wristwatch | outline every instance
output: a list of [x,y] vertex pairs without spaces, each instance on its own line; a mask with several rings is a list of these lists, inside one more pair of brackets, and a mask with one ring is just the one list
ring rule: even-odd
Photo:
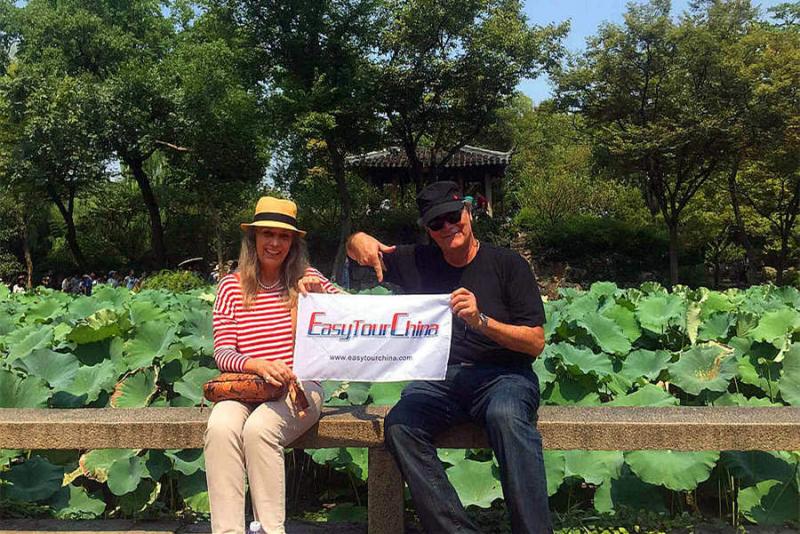
[[487,327],[488,325],[489,317],[483,313],[481,311],[479,314],[479,326],[482,327]]

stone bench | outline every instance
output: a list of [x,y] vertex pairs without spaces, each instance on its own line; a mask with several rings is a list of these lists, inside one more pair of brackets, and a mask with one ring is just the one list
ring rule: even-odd
[[[800,450],[800,407],[758,408],[716,407],[547,407],[540,407],[538,427],[542,435],[544,447],[549,449],[622,450],[664,449],[681,450]],[[205,428],[210,409],[191,408],[103,409],[0,409],[0,449],[87,449],[110,448],[163,449],[202,448]],[[383,444],[383,420],[390,407],[379,406],[325,407],[321,421],[291,446],[299,448],[365,447],[369,449],[368,506],[368,528],[371,533],[389,534],[403,532],[403,483],[399,472]],[[447,448],[477,448],[488,446],[482,429],[471,424],[449,430],[438,439],[439,446]]]

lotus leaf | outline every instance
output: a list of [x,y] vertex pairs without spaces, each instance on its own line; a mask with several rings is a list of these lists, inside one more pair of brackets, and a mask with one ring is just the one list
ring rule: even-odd
[[731,302],[730,297],[722,293],[711,290],[701,304],[701,317],[704,321],[718,312],[728,312],[733,310],[736,308],[735,304]]
[[700,327],[698,339],[702,341],[719,340],[721,341],[727,339],[729,331],[735,323],[735,317],[726,312],[714,314],[704,322]]
[[796,462],[788,462],[779,455],[772,452],[756,451],[722,451],[720,461],[738,480],[742,487],[749,487],[766,480],[791,480],[795,474]]
[[502,491],[499,479],[494,472],[495,468],[492,462],[480,462],[466,459],[458,462],[446,471],[448,478],[456,490],[463,505],[468,506],[473,505],[483,508],[489,508],[493,501],[502,497]]
[[565,478],[572,477],[578,477],[591,484],[600,485],[606,480],[619,477],[624,460],[622,451],[595,451],[571,450],[565,452]]
[[778,380],[780,375],[781,365],[768,360],[762,362],[763,358],[751,353],[742,357],[737,360],[737,373],[743,383],[755,386],[766,393],[770,398],[774,398],[777,394],[779,390]]
[[756,328],[750,331],[748,335],[754,340],[768,342],[779,348],[783,345],[784,338],[788,335],[800,329],[800,312],[789,308],[783,308],[775,311],[768,312],[761,317]]
[[601,353],[597,354],[588,348],[580,348],[570,344],[565,343],[561,343],[553,346],[552,350],[553,354],[559,357],[569,372],[574,375],[587,374],[593,374],[599,377],[607,376],[613,372],[613,364],[607,354]]
[[576,297],[564,311],[564,318],[568,321],[576,321],[581,319],[588,315],[597,313],[600,306],[599,298],[595,295],[588,293],[583,293]]
[[605,404],[611,406],[678,406],[679,400],[658,386],[651,384],[645,384],[642,388],[628,395],[618,397]]
[[135,456],[138,452],[133,449],[99,449],[90,451],[82,455],[79,461],[79,467],[80,473],[90,479],[103,483],[108,480],[108,472],[112,465],[118,461],[126,460]]
[[148,322],[160,322],[164,320],[166,316],[166,312],[164,310],[157,307],[152,303],[153,302],[137,300],[130,303],[129,310],[130,320],[133,325],[137,327]]
[[55,389],[59,389],[67,387],[71,384],[75,377],[79,367],[79,360],[72,354],[66,354],[52,351],[48,349],[38,349],[16,363],[26,370],[29,374],[39,377]]
[[51,345],[53,338],[53,327],[49,325],[30,325],[19,329],[6,336],[5,343],[9,350],[6,361],[10,362],[27,356],[35,350],[47,347]]
[[143,457],[136,456],[120,459],[114,462],[108,471],[108,476],[107,483],[110,490],[113,494],[120,496],[135,491],[142,479],[148,477],[148,471]]
[[109,308],[108,304],[95,298],[89,297],[80,297],[74,299],[68,306],[68,312],[67,319],[74,322],[82,320],[90,316],[101,309],[105,308]]
[[566,376],[560,379],[549,386],[542,397],[546,404],[555,405],[573,405],[590,406],[600,404],[600,397],[596,392],[596,388],[586,383],[586,380],[576,380]]
[[619,287],[613,282],[605,281],[601,281],[592,283],[588,292],[599,297],[614,297],[619,291]]
[[619,373],[625,378],[632,382],[635,382],[643,377],[649,380],[653,380],[657,379],[663,370],[667,368],[671,355],[666,351],[662,350],[652,351],[644,349],[640,349],[630,352],[625,360]]
[[623,466],[620,477],[605,481],[597,488],[594,498],[595,509],[602,513],[609,513],[620,507],[627,507],[634,510],[648,510],[658,513],[665,513],[667,509],[662,488],[642,481],[633,474],[627,466]]
[[126,342],[124,350],[124,358],[129,369],[135,369],[150,366],[155,360],[164,356],[167,352],[175,337],[176,327],[166,322],[148,322],[141,325],[135,331],[135,337]]
[[699,395],[702,390],[716,391],[725,391],[731,378],[736,374],[736,360],[719,347],[711,345],[705,345],[693,347],[682,353],[680,359],[669,366],[669,372],[674,384],[689,394]]
[[190,476],[181,476],[178,480],[178,491],[181,496],[189,508],[197,512],[206,513],[210,513],[210,507],[205,472],[203,471],[198,471]]
[[566,455],[565,451],[551,450],[544,450],[543,455],[546,475],[548,496],[554,495],[558,490],[564,481],[566,470]]
[[747,397],[739,393],[730,393],[726,392],[713,400],[713,406],[731,406],[754,407],[759,407],[780,406],[780,404],[773,403],[769,398]]
[[189,347],[197,354],[204,354],[209,356],[213,354],[213,334],[211,313],[210,309],[206,311],[194,310],[185,311],[185,321],[183,329],[185,334],[181,339],[182,343]]
[[631,345],[629,340],[624,334],[622,330],[613,320],[596,313],[586,314],[586,315],[577,321],[594,339],[602,351],[615,354],[625,354],[630,351]]
[[211,379],[219,375],[219,370],[200,367],[192,370],[185,374],[182,379],[174,383],[173,389],[183,397],[191,401],[193,405],[199,405],[203,399],[203,385]]
[[144,511],[155,502],[160,492],[161,486],[160,484],[149,479],[143,479],[138,487],[133,491],[119,497],[118,502],[120,511],[127,516],[135,516]]
[[44,381],[36,377],[30,376],[22,378],[11,372],[0,369],[0,407],[5,408],[44,408],[50,396],[50,391]]
[[127,376],[117,383],[110,400],[110,406],[117,408],[138,408],[147,406],[157,390],[157,386],[158,370],[154,368],[144,369]]
[[115,311],[108,309],[101,309],[79,322],[69,334],[68,339],[79,344],[84,344],[91,343],[114,337],[117,337],[130,328],[130,324],[127,319],[118,315]]
[[800,406],[800,343],[794,343],[785,354],[783,362],[783,373],[778,383],[782,399],[788,403],[796,406]]
[[[165,455],[173,462],[173,466],[175,470],[185,475],[192,475],[199,470],[205,470],[203,449],[185,449],[183,450],[171,450],[165,451]],[[318,449],[322,451],[336,451],[336,449]]]
[[89,494],[85,488],[70,484],[60,488],[58,492],[50,499],[49,504],[54,511],[56,518],[64,520],[77,520],[94,519],[100,517],[106,509],[106,504],[103,499],[101,494]]
[[77,372],[73,381],[68,387],[56,392],[53,398],[53,404],[58,407],[80,407],[97,400],[101,392],[106,392],[112,390],[116,381],[116,373],[112,361],[108,360],[90,367],[80,367]]
[[714,451],[688,452],[666,450],[664,451],[631,451],[624,454],[626,463],[635,474],[643,481],[654,485],[663,486],[674,491],[681,491],[694,490],[699,483],[707,479],[719,458],[719,453]]
[[43,501],[49,498],[60,489],[65,469],[61,466],[54,465],[39,456],[34,456],[24,462],[13,466],[7,471],[2,474],[2,478],[8,485],[3,491],[11,500],[25,502]]
[[29,323],[39,323],[48,322],[64,312],[65,306],[65,301],[55,297],[54,294],[35,305],[30,307],[25,314],[25,320]]
[[663,294],[657,293],[644,298],[638,303],[637,310],[637,317],[642,328],[658,334],[664,334],[670,327],[675,326],[681,328],[685,327],[686,317],[686,302],[677,295]]
[[392,405],[396,404],[400,397],[402,391],[409,382],[393,382],[391,383],[373,383],[370,385],[369,394],[373,404],[380,405]]
[[635,313],[631,310],[619,304],[616,304],[603,310],[602,315],[612,320],[621,328],[622,332],[631,343],[635,341],[641,337],[641,329],[636,319]]
[[775,480],[765,480],[751,487],[739,491],[737,502],[739,508],[747,520],[763,525],[782,525],[789,521],[800,521],[800,514],[798,506],[799,499],[797,487],[792,481],[786,482]]
[[540,391],[544,391],[547,385],[555,381],[557,377],[554,360],[547,354],[551,345],[545,345],[545,352],[535,359],[532,368],[538,379]]
[[172,462],[166,455],[164,451],[156,450],[151,450],[146,453],[144,457],[145,458],[146,476],[152,480],[157,481],[172,468]]

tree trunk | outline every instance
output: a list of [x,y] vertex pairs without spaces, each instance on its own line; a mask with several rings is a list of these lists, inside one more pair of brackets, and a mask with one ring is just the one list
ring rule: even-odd
[[779,253],[778,258],[777,266],[776,285],[780,286],[783,285],[784,279],[784,270],[786,266],[786,259],[788,255],[788,236],[784,233],[781,237],[781,244]]
[[340,233],[338,246],[332,270],[332,279],[335,281],[342,281],[346,255],[346,242],[352,231],[352,202],[346,180],[346,176],[344,162],[344,157],[337,148],[336,142],[329,139],[327,142],[332,165],[332,170],[336,183],[340,206],[339,222],[340,226]]
[[158,203],[150,184],[149,179],[143,168],[143,161],[140,159],[129,159],[124,162],[131,168],[132,173],[138,184],[145,204],[147,208],[150,222],[151,234],[151,244],[155,257],[156,267],[161,269],[166,267],[166,258],[163,234],[163,228]]
[[68,246],[79,269],[83,270],[85,266],[85,260],[77,240],[77,235],[72,210],[67,208],[52,186],[49,183],[47,187],[48,194],[57,207],[66,225],[66,239]]
[[731,198],[732,208],[734,213],[735,231],[738,241],[745,250],[748,261],[746,276],[747,283],[751,285],[756,284],[758,280],[758,260],[755,248],[746,231],[741,213],[737,189],[736,177],[738,173],[739,161],[736,160],[728,176],[728,188]]
[[678,222],[668,222],[669,234],[669,254],[670,276],[670,282],[672,286],[679,284],[678,261],[678,249],[679,245]]
[[214,238],[217,260],[218,278],[220,279],[227,274],[226,269],[224,255],[224,247],[223,228],[219,211],[212,206],[210,209],[212,215],[212,219],[214,227]]
[[23,252],[26,264],[27,278],[27,288],[32,290],[33,284],[33,265],[28,228],[27,222],[23,221],[22,230],[22,240]]

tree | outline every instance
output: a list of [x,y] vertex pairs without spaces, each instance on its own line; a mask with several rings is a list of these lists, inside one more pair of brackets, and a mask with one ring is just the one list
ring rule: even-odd
[[179,148],[167,151],[173,166],[183,179],[184,193],[192,196],[194,204],[202,209],[211,224],[211,248],[215,251],[218,264],[224,266],[227,247],[226,233],[233,225],[238,234],[238,221],[234,219],[252,190],[264,180],[270,153],[267,134],[270,123],[261,103],[260,74],[254,45],[247,34],[235,25],[219,9],[209,9],[201,14],[179,37],[177,47],[162,67],[174,78],[176,113],[180,119],[175,135]]
[[380,110],[388,119],[388,132],[403,148],[410,164],[410,175],[419,191],[423,183],[422,167],[417,148],[424,146],[430,149],[430,165],[433,178],[461,147],[469,143],[495,121],[497,112],[509,104],[521,79],[536,76],[542,69],[553,66],[561,53],[560,41],[568,29],[568,23],[541,28],[529,25],[517,0],[415,0],[407,1],[393,0],[387,3],[387,25],[382,35],[378,60],[380,68]]
[[778,240],[777,282],[782,283],[800,202],[800,121],[800,24],[794,14],[800,11],[800,3],[779,5],[772,10],[777,19],[776,23],[761,23],[726,49],[730,69],[746,89],[746,99],[740,103],[736,131],[737,149],[732,156],[727,179],[728,188],[735,216],[737,233],[751,260],[750,282],[755,279],[755,252],[751,237],[745,229],[742,212],[743,205],[750,208],[769,223]]
[[[0,106],[3,126],[14,130],[11,148],[12,156],[5,169],[7,185],[14,193],[20,205],[31,207],[42,197],[47,198],[55,204],[66,225],[66,239],[76,264],[82,269],[85,265],[85,259],[78,242],[75,227],[74,210],[77,197],[105,177],[105,163],[102,143],[98,134],[98,118],[94,110],[92,88],[85,78],[53,74],[47,65],[13,64],[0,84],[4,105]],[[23,230],[30,225],[22,224]]]
[[108,159],[121,161],[131,173],[139,186],[151,222],[151,242],[157,266],[165,266],[166,256],[163,241],[163,229],[158,202],[144,168],[144,163],[157,148],[174,146],[169,142],[173,129],[174,107],[171,99],[173,91],[163,83],[165,78],[158,65],[172,48],[178,24],[162,8],[162,2],[151,0],[123,3],[101,0],[89,3],[70,0],[54,3],[43,0],[31,0],[18,9],[18,62],[36,69],[46,65],[57,76],[67,76],[79,79],[88,86],[94,110],[100,113],[101,127],[98,131],[106,144]]
[[639,184],[648,206],[662,217],[669,231],[670,245],[670,277],[673,284],[678,283],[679,234],[683,211],[698,191],[713,177],[733,150],[732,133],[738,107],[732,104],[742,98],[742,83],[725,68],[718,34],[708,20],[714,9],[736,10],[736,16],[726,17],[729,38],[740,36],[751,22],[748,2],[701,2],[697,7],[707,9],[684,16],[677,24],[671,17],[669,0],[653,0],[644,4],[629,6],[624,27],[607,24],[590,40],[585,54],[557,76],[561,104],[568,109],[580,112],[591,129],[605,166]]
[[339,241],[333,268],[334,280],[340,274],[345,258],[345,241],[352,232],[352,200],[346,177],[345,158],[347,154],[361,151],[375,142],[378,133],[374,85],[378,76],[369,61],[376,49],[376,38],[379,34],[380,14],[377,0],[328,0],[316,2],[247,0],[238,2],[222,2],[235,21],[250,34],[261,52],[262,78],[269,89],[268,109],[278,137],[284,139],[283,147],[298,154],[309,142],[325,151],[324,161],[336,186],[339,205]]

